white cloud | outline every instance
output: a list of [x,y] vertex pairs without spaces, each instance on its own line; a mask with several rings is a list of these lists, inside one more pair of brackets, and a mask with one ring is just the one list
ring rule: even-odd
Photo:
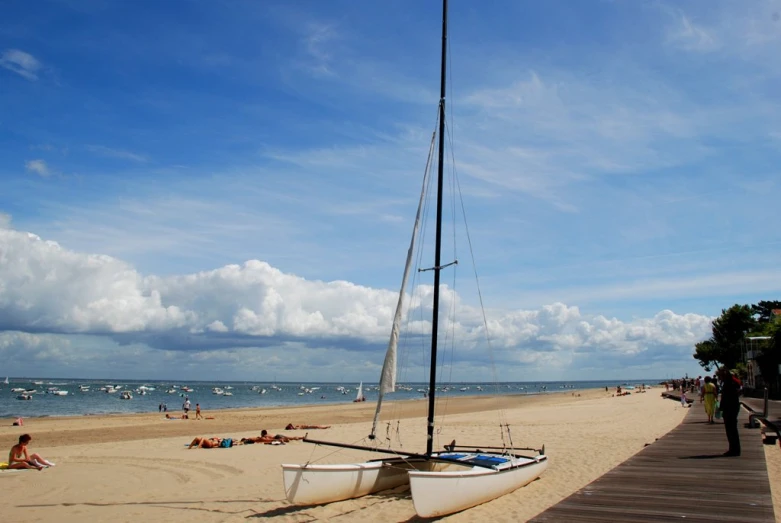
[[329,46],[338,36],[333,24],[313,23],[308,26],[308,31],[303,40],[303,44],[310,61],[307,65],[308,68],[313,74],[321,76],[334,76],[334,72],[331,67],[332,58]]
[[27,171],[38,175],[44,178],[50,176],[51,173],[47,164],[44,160],[40,159],[26,161],[25,166]]
[[[282,272],[259,260],[187,275],[167,277],[144,276],[120,260],[106,256],[77,253],[28,233],[0,228],[0,330],[42,333],[71,333],[112,336],[124,343],[141,343],[166,349],[182,349],[247,347],[270,344],[279,347],[292,341],[309,350],[320,350],[323,346],[366,351],[369,358],[378,359],[389,332],[396,292],[362,286],[343,281],[312,281]],[[707,316],[662,311],[653,317],[626,322],[601,316],[583,316],[577,307],[556,303],[534,310],[489,311],[488,320],[492,339],[500,360],[518,364],[544,360],[550,362],[550,351],[569,355],[591,348],[600,353],[639,355],[655,347],[689,347],[709,334],[710,320]],[[480,354],[484,330],[481,313],[445,286],[442,291],[442,310],[457,309],[458,324],[445,322],[442,329],[466,341],[456,353],[456,359],[470,360]],[[431,286],[420,285],[411,301],[412,330],[424,335],[429,328]],[[560,363],[571,357],[557,356]]]
[[717,49],[721,46],[711,32],[693,22],[682,12],[678,12],[674,25],[670,28],[667,36],[670,43],[685,50],[701,52],[709,52]]
[[30,54],[17,49],[6,49],[0,57],[0,66],[16,73],[30,81],[34,81],[38,79],[38,73],[42,66],[38,60]]
[[145,163],[149,160],[146,156],[121,149],[117,149],[99,145],[90,145],[85,148],[89,151],[101,156],[120,159],[134,161],[132,162]]
[[0,212],[0,229],[10,229],[11,227],[12,219],[11,215],[6,213]]

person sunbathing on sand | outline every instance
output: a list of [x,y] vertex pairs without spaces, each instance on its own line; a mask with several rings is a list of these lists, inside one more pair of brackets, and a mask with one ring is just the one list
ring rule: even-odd
[[327,429],[331,427],[329,426],[317,425],[294,425],[290,422],[285,428],[285,430],[311,429]]
[[273,435],[269,434],[265,428],[258,437],[242,438],[240,442],[242,444],[252,443],[275,444],[286,443],[295,440],[302,440],[304,436],[296,437],[291,437],[279,434]]
[[218,437],[213,437],[209,438],[203,437],[196,437],[190,444],[187,449],[190,449],[194,447],[199,448],[214,448],[219,447],[223,439]]
[[46,467],[54,466],[55,464],[43,458],[38,454],[28,455],[27,446],[30,442],[32,438],[29,434],[24,434],[19,437],[19,443],[11,448],[8,461],[8,469],[34,469],[41,470]]

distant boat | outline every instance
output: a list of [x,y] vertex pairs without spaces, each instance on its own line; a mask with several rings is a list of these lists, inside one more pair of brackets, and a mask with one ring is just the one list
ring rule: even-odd
[[122,391],[120,395],[120,399],[125,400],[129,400],[133,398],[133,397],[130,391],[128,390],[124,390],[126,391]]
[[68,391],[66,390],[55,390],[57,391],[52,391],[51,394],[59,396],[66,396],[68,395]]
[[4,384],[8,385],[9,383],[9,379],[7,375],[4,381]]
[[366,399],[363,393],[363,389],[362,382],[360,382],[357,392],[357,394],[356,399],[352,401],[355,402],[361,402],[366,401]]

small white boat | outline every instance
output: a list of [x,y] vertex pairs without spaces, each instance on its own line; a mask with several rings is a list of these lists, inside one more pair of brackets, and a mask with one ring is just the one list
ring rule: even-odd
[[9,384],[9,379],[7,375],[4,381],[4,384],[7,385]]
[[128,390],[126,390],[121,392],[120,397],[121,400],[129,400],[133,398],[133,397],[130,391]]
[[[478,453],[450,453],[439,453],[436,458],[454,459],[465,464],[467,468],[454,464],[438,465],[446,470],[408,471],[411,494],[416,513],[422,518],[431,518],[465,510],[517,490],[535,480],[547,469],[548,461],[545,455],[531,457]],[[492,465],[489,469],[483,465],[487,462]],[[482,465],[469,466],[473,463]]]
[[223,396],[233,396],[233,393],[229,391],[227,391],[223,393]]
[[15,397],[18,400],[32,400],[32,395],[28,394],[21,394]]
[[16,393],[23,392],[26,390],[23,388],[12,388],[10,391]]
[[362,402],[366,401],[365,395],[363,393],[363,386],[361,381],[360,383],[357,392],[356,399],[353,400],[353,402]]
[[61,396],[66,396],[68,395],[68,391],[66,390],[57,390],[50,392],[54,395]]

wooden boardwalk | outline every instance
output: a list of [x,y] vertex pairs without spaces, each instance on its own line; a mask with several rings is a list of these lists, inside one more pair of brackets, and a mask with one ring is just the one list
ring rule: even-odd
[[702,405],[696,402],[679,426],[628,460],[569,497],[529,521],[536,523],[624,523],[684,521],[702,523],[726,522],[743,523],[774,523],[774,514],[763,446],[758,431],[744,428],[749,415],[743,410],[739,419],[742,453],[741,457],[722,457],[727,445],[723,423],[708,424]]

